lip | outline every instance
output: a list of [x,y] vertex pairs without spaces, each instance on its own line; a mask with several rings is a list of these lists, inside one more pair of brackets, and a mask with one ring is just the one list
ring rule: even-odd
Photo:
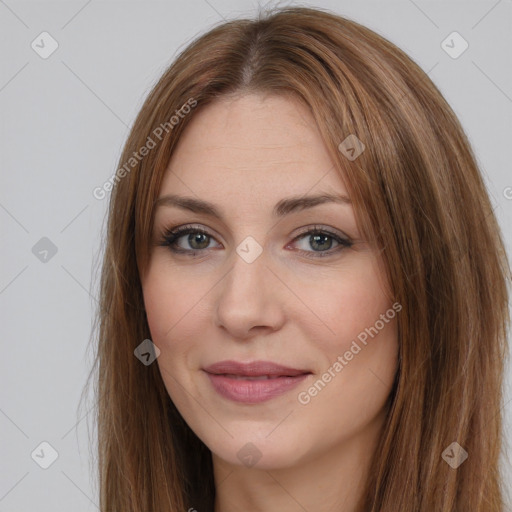
[[311,371],[284,366],[268,361],[256,361],[245,363],[234,361],[221,361],[203,369],[207,375],[215,391],[222,396],[235,402],[248,403],[260,403],[284,394],[298,385],[312,373]]

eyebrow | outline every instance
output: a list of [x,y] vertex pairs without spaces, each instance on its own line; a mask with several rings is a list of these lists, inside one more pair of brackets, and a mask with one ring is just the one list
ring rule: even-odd
[[[346,205],[350,205],[351,201],[346,195],[320,194],[321,195],[303,196],[296,196],[280,200],[274,207],[273,212],[273,217],[281,217],[306,209],[327,203],[334,203]],[[191,197],[170,194],[162,196],[155,201],[155,207],[163,206],[176,207],[199,214],[203,214],[221,219],[224,217],[216,206],[209,202]]]

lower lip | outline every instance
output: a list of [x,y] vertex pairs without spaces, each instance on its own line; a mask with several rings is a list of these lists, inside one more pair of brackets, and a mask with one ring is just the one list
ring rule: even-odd
[[249,380],[237,379],[221,375],[213,374],[206,372],[214,389],[222,396],[235,402],[248,403],[260,403],[271,399],[281,395],[294,388],[304,381],[309,374],[303,374],[291,377],[286,376],[268,379],[254,380]]

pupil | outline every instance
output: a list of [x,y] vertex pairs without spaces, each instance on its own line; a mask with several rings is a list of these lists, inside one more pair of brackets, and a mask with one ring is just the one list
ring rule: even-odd
[[[316,252],[316,250],[324,250],[329,249],[332,244],[332,241],[328,235],[322,234],[316,234],[318,235],[313,235],[311,236],[312,246]],[[316,249],[315,249],[314,245],[322,239],[324,239],[323,245],[320,241],[320,248]]]
[[[189,242],[191,246],[192,247],[196,249],[201,249],[206,248],[209,244],[207,235],[200,233],[196,233],[198,234],[190,234],[189,237]],[[200,246],[195,246],[196,241]],[[201,245],[201,238],[203,238],[202,242],[203,242]]]

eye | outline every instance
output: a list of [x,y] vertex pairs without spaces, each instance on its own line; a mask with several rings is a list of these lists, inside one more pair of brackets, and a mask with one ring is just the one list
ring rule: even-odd
[[310,229],[294,239],[294,244],[298,241],[302,242],[304,246],[313,248],[310,250],[302,248],[298,252],[305,253],[309,257],[325,257],[337,253],[346,248],[350,248],[353,244],[350,240],[326,229],[315,226],[313,229]]
[[[167,247],[174,253],[179,253],[188,255],[193,257],[205,249],[211,249],[215,247],[210,245],[215,239],[209,232],[199,227],[187,225],[172,229],[165,230],[158,245]],[[299,248],[298,251],[308,257],[325,257],[337,253],[346,248],[350,248],[353,244],[350,240],[339,235],[324,228],[314,226],[313,228],[305,231],[294,239],[292,244],[296,244],[298,240],[303,243],[303,248]],[[313,249],[309,251],[304,245]]]
[[158,245],[163,246],[167,246],[172,252],[179,253],[189,253],[194,256],[195,251],[200,251],[211,248],[210,243],[214,240],[213,236],[201,228],[192,226],[182,226],[175,229],[165,231],[162,239]]

